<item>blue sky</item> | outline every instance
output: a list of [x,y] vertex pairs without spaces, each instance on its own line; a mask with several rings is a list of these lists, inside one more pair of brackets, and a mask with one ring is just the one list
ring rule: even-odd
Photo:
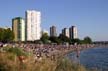
[[21,17],[25,18],[25,11],[28,10],[34,10],[41,11],[42,15],[42,21],[41,25],[43,29],[45,29],[49,31],[49,27],[53,25],[57,26],[57,30],[59,34],[60,33],[62,28],[66,27],[68,28],[73,25],[77,26],[78,28],[78,35],[81,39],[86,36],[90,36],[93,40],[108,40],[108,0],[0,0],[0,27],[9,26],[10,28],[12,24],[11,19],[15,17]]

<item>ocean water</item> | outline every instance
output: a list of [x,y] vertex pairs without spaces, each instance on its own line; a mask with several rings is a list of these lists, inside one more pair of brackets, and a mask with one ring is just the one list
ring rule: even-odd
[[91,69],[97,69],[99,71],[108,71],[108,47],[97,47],[95,48],[91,48],[84,50],[80,51],[79,57],[77,57],[77,52],[73,52],[67,55],[71,60],[77,63],[79,63],[85,66],[86,68]]

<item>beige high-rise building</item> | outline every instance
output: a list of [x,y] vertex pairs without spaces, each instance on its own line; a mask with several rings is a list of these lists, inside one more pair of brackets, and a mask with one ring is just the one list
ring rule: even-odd
[[12,30],[14,34],[14,41],[25,41],[25,24],[24,19],[20,17],[15,17],[17,18],[12,19]]
[[69,38],[69,29],[68,28],[64,28],[62,31],[62,34]]
[[50,36],[52,37],[56,37],[57,35],[57,31],[55,26],[51,26],[50,29]]
[[75,26],[73,26],[69,28],[69,32],[71,40],[72,39],[77,39],[78,38],[78,34],[77,27]]

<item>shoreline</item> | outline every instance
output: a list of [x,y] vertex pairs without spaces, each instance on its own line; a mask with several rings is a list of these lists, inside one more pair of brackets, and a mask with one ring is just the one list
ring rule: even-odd
[[[105,46],[103,47],[107,46],[108,46],[108,45],[104,45],[90,44],[76,45],[55,45],[41,44],[25,44],[19,43],[21,44],[16,43],[18,44],[14,43],[16,44],[5,44],[4,47],[14,47],[12,48],[16,47],[20,48],[25,52],[26,52],[30,54],[31,52],[33,54],[35,59],[44,58],[42,57],[49,58],[52,60],[58,59],[56,58],[63,56],[61,57],[65,56],[65,55],[75,51],[76,51],[79,55],[80,51],[85,50],[89,48],[101,47]],[[0,48],[2,48],[1,46]]]
[[[3,59],[4,60],[4,64],[5,62],[8,66],[8,63],[6,63],[6,60],[11,61],[8,59],[6,59],[10,57],[8,56],[13,56],[14,60],[13,58],[14,61],[12,61],[14,65],[14,62],[17,68],[18,70],[19,68],[20,67],[20,70],[23,66],[25,64],[27,68],[27,70],[25,68],[25,71],[27,71],[29,67],[30,68],[33,68],[35,71],[36,68],[38,69],[39,69],[38,71],[41,71],[39,70],[42,68],[44,70],[41,70],[42,71],[46,71],[44,69],[48,68],[46,69],[49,69],[47,71],[57,71],[56,69],[58,69],[58,70],[59,71],[59,69],[65,69],[64,68],[65,65],[67,68],[65,68],[66,70],[67,71],[68,68],[68,70],[69,71],[71,71],[70,68],[73,71],[79,71],[78,69],[82,68],[82,70],[81,71],[86,71],[88,70],[83,70],[83,69],[87,69],[84,66],[75,64],[75,63],[66,57],[64,57],[65,55],[75,51],[85,50],[90,48],[94,48],[97,46],[95,45],[88,44],[86,45],[68,45],[70,46],[62,45],[44,45],[28,44],[24,45],[22,44],[18,44],[20,45],[15,45],[11,46],[13,45],[9,46],[10,45],[6,46],[7,47],[5,48],[10,48],[14,49],[19,48],[23,50],[23,51],[28,53],[32,53],[34,55],[29,54],[27,57],[14,55],[15,54],[11,54],[7,52],[1,52],[1,49],[4,48],[6,47],[1,47],[0,48],[0,59]],[[76,67],[77,70],[72,69],[72,68],[72,67]],[[13,69],[14,69],[12,64],[11,64]],[[33,67],[36,66],[36,67],[37,68]],[[2,60],[1,63],[3,62]],[[19,67],[17,67],[18,65]],[[29,71],[31,71],[30,69]]]

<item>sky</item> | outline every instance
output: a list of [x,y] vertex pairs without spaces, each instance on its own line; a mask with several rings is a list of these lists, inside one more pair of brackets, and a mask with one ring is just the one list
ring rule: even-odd
[[49,31],[49,27],[53,25],[54,25],[58,28],[57,29],[58,34],[61,33],[61,30],[66,27],[67,28],[71,27],[72,26],[76,26],[78,29],[78,36],[81,40],[82,39],[86,36],[92,37],[91,38],[95,41],[108,41],[108,0],[0,0],[0,27],[4,27],[6,26],[11,27],[12,23],[12,18],[18,17],[22,17],[25,18],[25,11],[28,10],[33,10],[40,11],[41,13],[41,23],[42,29],[45,29]]

